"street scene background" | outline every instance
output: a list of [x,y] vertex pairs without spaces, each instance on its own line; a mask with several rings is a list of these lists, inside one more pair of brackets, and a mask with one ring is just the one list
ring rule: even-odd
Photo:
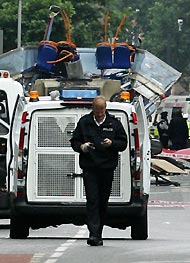
[[151,262],[154,263],[168,263],[172,262],[179,263],[185,263],[190,262],[189,252],[190,248],[189,221],[190,223],[190,176],[187,174],[167,177],[167,179],[179,182],[181,186],[167,185],[155,185],[155,178],[152,177],[151,191],[150,195],[148,212],[149,224],[149,238],[145,241],[135,241],[130,238],[130,227],[126,230],[121,230],[105,227],[103,234],[104,242],[104,246],[100,247],[90,247],[85,243],[88,236],[88,232],[86,226],[62,225],[56,228],[51,227],[37,230],[30,230],[30,235],[28,239],[24,240],[19,239],[15,240],[9,239],[9,219],[0,220],[0,263],[22,263],[59,263],[63,262],[65,263],[86,262],[90,263],[97,262],[111,263],[118,262],[122,263],[126,262],[139,263]]

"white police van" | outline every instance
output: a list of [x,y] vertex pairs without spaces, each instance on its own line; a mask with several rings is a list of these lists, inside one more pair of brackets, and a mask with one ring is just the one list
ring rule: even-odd
[[[79,155],[71,149],[70,139],[77,123],[81,116],[91,111],[91,99],[98,94],[106,95],[102,89],[86,89],[60,91],[60,97],[52,99],[51,96],[36,97],[35,91],[31,92],[32,97],[23,101],[24,109],[21,113],[22,115],[20,127],[20,140],[15,145],[14,140],[14,122],[11,142],[14,143],[14,157],[10,164],[11,177],[14,177],[14,184],[11,190],[11,206],[12,210],[11,214],[10,235],[11,238],[27,238],[30,228],[35,229],[42,227],[71,223],[77,225],[81,225],[85,224],[85,209],[86,201],[82,175],[79,165]],[[151,155],[147,121],[142,98],[139,97],[134,103],[124,102],[107,102],[107,108],[109,112],[120,119],[126,131],[128,138],[128,145],[126,150],[119,155],[119,164],[115,172],[113,185],[109,205],[106,225],[123,229],[129,226],[131,227],[131,238],[145,240],[148,236],[147,207],[150,188],[150,165]],[[85,92],[85,99],[82,99]]]
[[[69,142],[76,124],[82,115],[90,112],[93,97],[99,94],[106,96],[108,111],[120,119],[126,131],[128,138],[128,145],[126,150],[119,155],[119,163],[115,173],[106,222],[107,226],[125,229],[130,226],[132,239],[146,240],[148,236],[148,225],[147,210],[150,187],[150,171],[151,153],[147,119],[150,109],[156,107],[156,102],[160,97],[180,76],[176,71],[159,62],[152,63],[152,55],[140,50],[135,56],[131,77],[134,81],[133,88],[139,95],[130,100],[124,90],[125,98],[118,102],[111,100],[113,93],[120,93],[120,84],[116,86],[114,80],[106,80],[103,85],[101,79],[85,85],[74,85],[74,87],[68,83],[68,87],[59,86],[59,92],[55,92],[54,80],[46,80],[44,85],[35,85],[40,92],[49,94],[50,88],[52,88],[51,96],[37,96],[36,91],[31,91],[31,98],[23,96],[22,86],[18,83],[18,90],[10,89],[9,96],[15,96],[12,106],[9,133],[7,140],[7,157],[6,167],[7,171],[8,191],[11,208],[10,238],[28,238],[30,229],[37,229],[44,227],[70,223],[77,225],[86,224],[85,215],[86,200],[81,171],[79,165],[79,154],[73,151]],[[145,97],[149,102],[145,107]]]
[[[8,165],[9,167],[9,161],[12,157],[12,153],[11,150],[9,137],[11,133],[12,121],[14,118],[15,122],[14,127],[18,122],[20,126],[20,121],[17,122],[17,114],[20,109],[19,99],[23,94],[23,89],[21,84],[14,80],[10,77],[10,73],[6,70],[0,70],[0,218],[6,218],[10,216],[10,209],[9,194],[11,190],[12,185],[11,178],[8,176],[9,172]],[[16,140],[17,133],[13,139]],[[16,130],[19,131],[19,129]]]

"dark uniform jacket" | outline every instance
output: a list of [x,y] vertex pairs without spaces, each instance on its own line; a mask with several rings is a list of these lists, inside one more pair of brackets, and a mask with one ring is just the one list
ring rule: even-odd
[[[81,153],[79,159],[79,164],[82,169],[115,169],[118,163],[118,152],[126,150],[127,145],[127,136],[123,126],[120,121],[113,116],[106,112],[106,118],[104,122],[99,126],[95,123],[93,116],[93,112],[83,116],[79,121],[76,128],[73,133],[73,137],[71,139],[71,145],[74,151]],[[94,144],[96,150],[91,150],[85,154],[80,148],[81,144],[86,142],[90,142]],[[103,146],[101,143],[106,137],[112,140],[112,146],[108,147]]]
[[187,141],[189,136],[188,127],[186,120],[182,117],[173,117],[170,122],[168,131],[169,137],[169,138],[172,142],[172,149],[177,150],[185,148],[187,148]]

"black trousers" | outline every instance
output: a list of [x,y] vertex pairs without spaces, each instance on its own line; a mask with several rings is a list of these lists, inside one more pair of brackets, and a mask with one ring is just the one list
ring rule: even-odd
[[112,184],[114,171],[113,170],[101,169],[95,169],[93,170],[85,170],[83,171],[84,179],[84,183],[86,195],[87,205],[86,203],[87,219],[87,226],[91,237],[92,236],[93,236],[101,238],[102,234],[102,232],[105,220],[106,212],[111,191]]

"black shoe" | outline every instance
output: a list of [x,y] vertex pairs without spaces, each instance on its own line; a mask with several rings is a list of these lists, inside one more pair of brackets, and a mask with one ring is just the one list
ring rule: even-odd
[[102,238],[94,237],[92,236],[88,238],[87,243],[88,245],[93,246],[103,246],[103,242]]

